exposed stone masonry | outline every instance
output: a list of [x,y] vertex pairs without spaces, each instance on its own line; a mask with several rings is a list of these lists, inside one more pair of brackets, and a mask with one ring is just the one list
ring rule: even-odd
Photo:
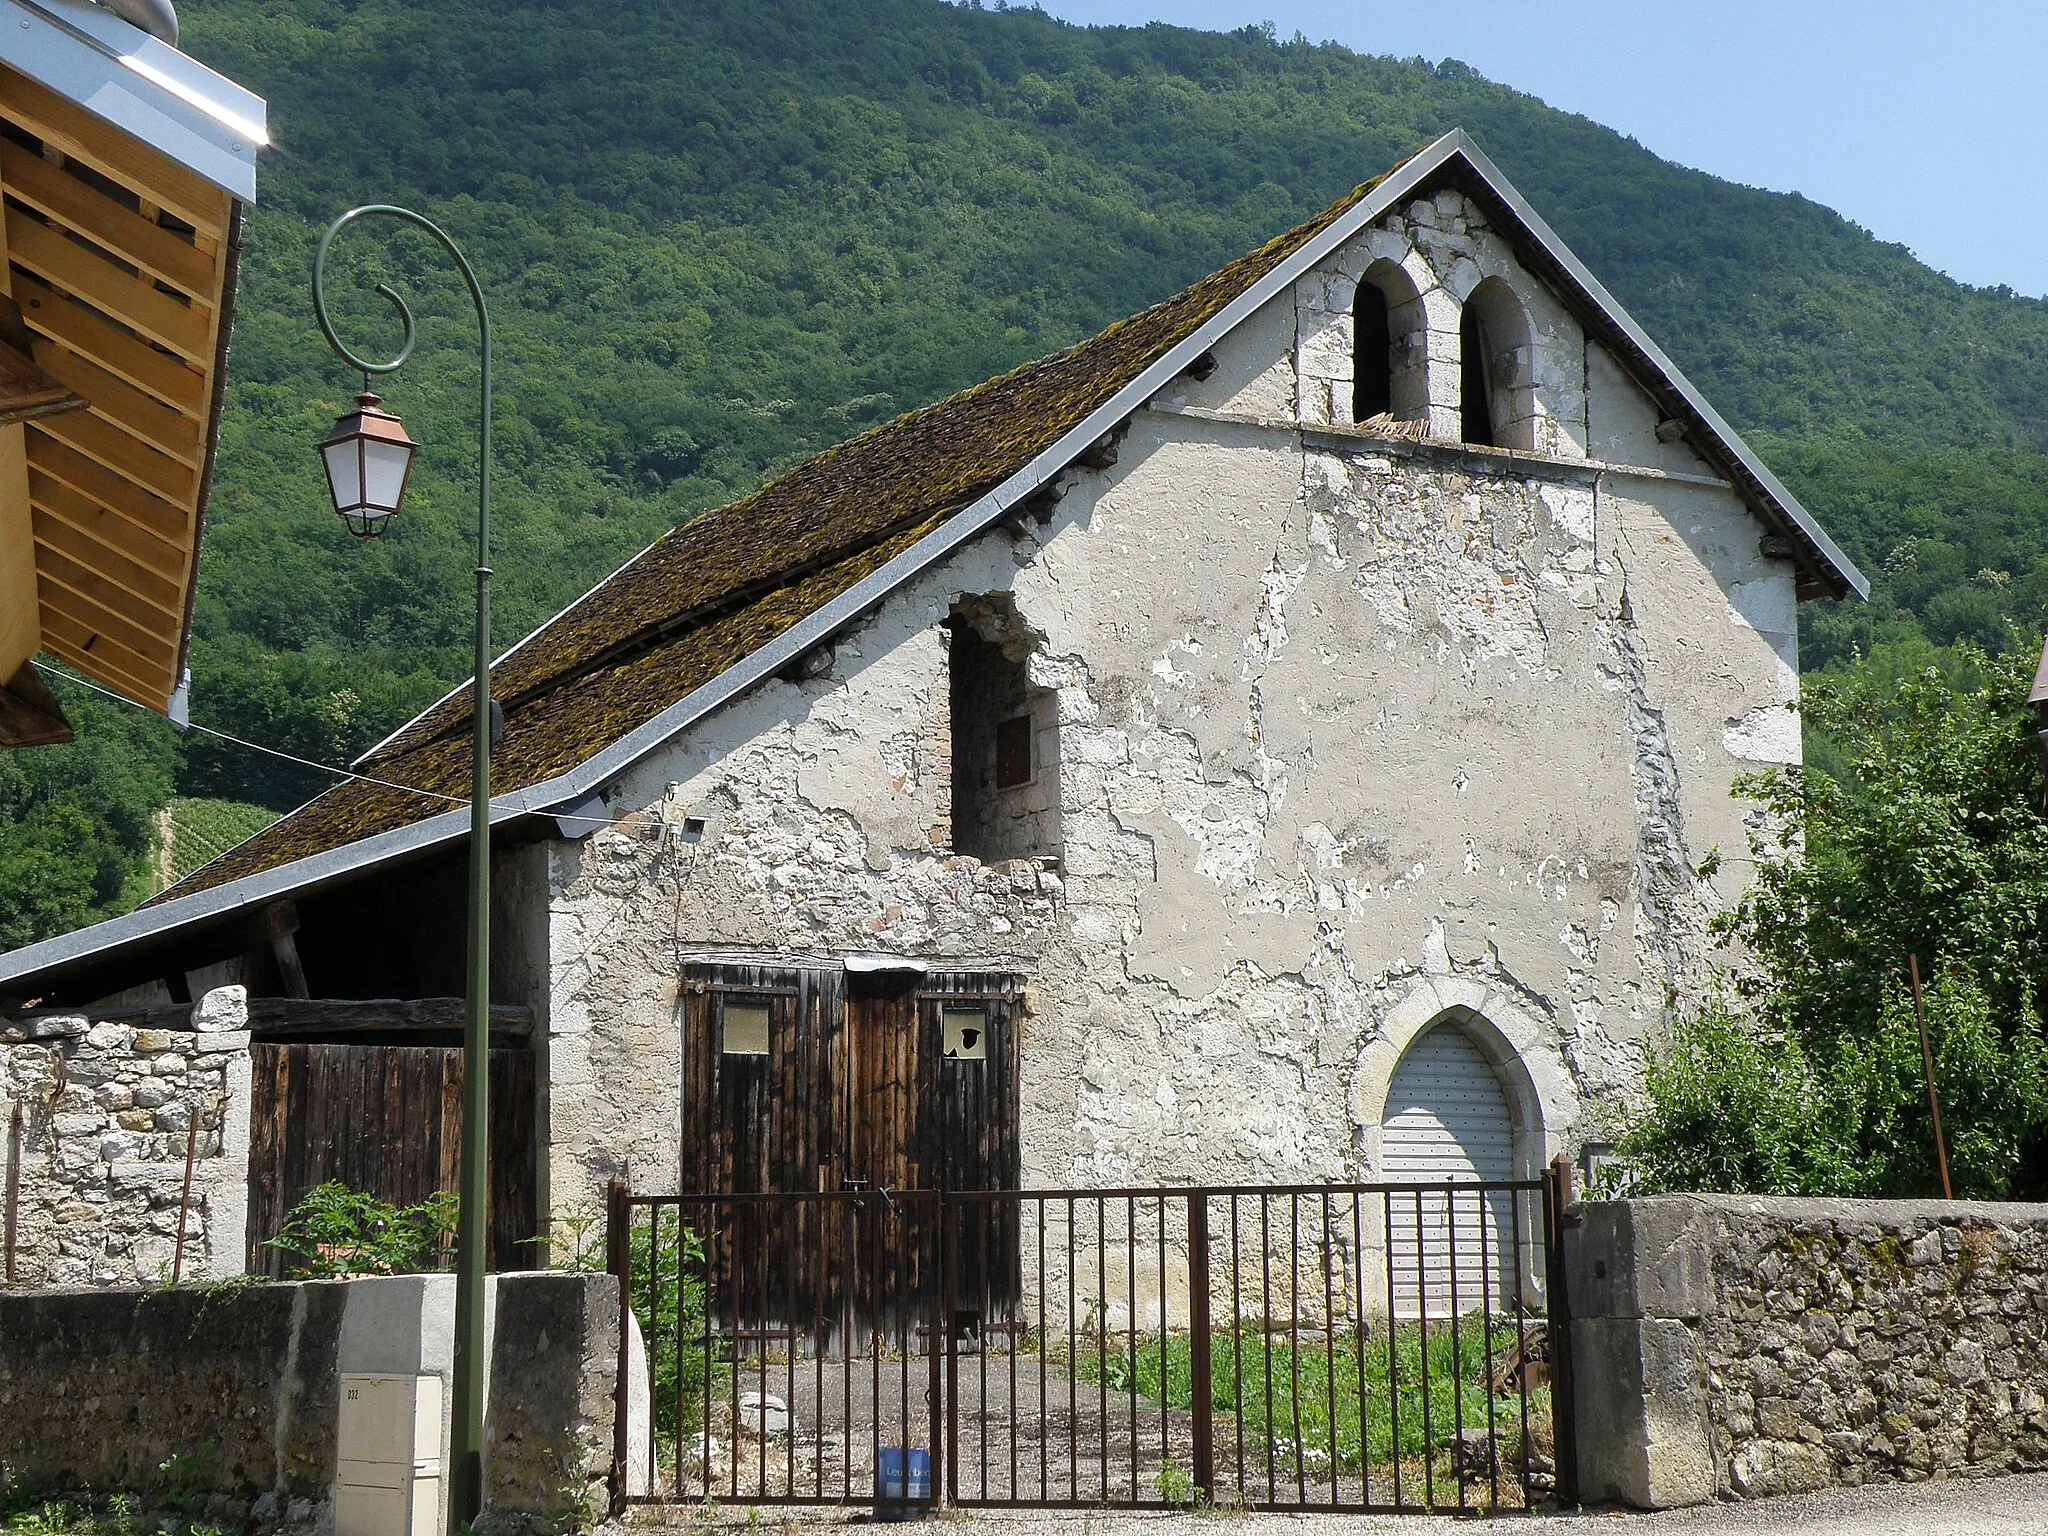
[[15,1257],[17,1279],[26,1284],[106,1286],[156,1282],[169,1277],[175,1257],[188,1138],[195,1153],[192,1199],[185,1220],[184,1278],[240,1273],[246,1170],[250,1040],[245,989],[230,986],[210,993],[193,1009],[193,1031],[152,1029],[76,1016],[44,1016],[0,1025],[0,1116],[21,1110],[20,1164],[8,1170],[7,1187],[15,1192]]
[[1830,1486],[2037,1470],[2048,1466],[2048,1206],[1687,1196],[1586,1205],[1584,1226],[1568,1234],[1585,1497],[1656,1506],[1810,1491]]

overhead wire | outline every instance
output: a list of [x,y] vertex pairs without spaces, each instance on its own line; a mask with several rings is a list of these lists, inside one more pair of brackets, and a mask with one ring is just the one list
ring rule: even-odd
[[[199,732],[247,749],[341,778],[465,807],[473,803],[469,799],[377,777],[313,760],[188,720],[181,728]],[[155,713],[134,700],[68,670],[36,660],[32,663],[45,674],[82,687],[133,708]],[[558,821],[585,823],[600,826],[617,825],[613,818],[584,816],[550,811],[543,813]],[[501,808],[505,803],[494,797],[490,804],[493,809]]]

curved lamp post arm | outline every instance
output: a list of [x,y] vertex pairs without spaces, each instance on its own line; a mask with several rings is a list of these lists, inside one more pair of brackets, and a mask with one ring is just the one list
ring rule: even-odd
[[313,264],[312,295],[319,328],[338,357],[367,377],[394,373],[410,359],[417,339],[414,318],[403,298],[386,283],[375,288],[396,310],[405,331],[398,353],[386,362],[366,361],[340,340],[329,314],[325,290],[327,261],[334,240],[355,221],[378,216],[413,226],[436,239],[456,264],[474,302],[480,329],[481,370],[473,719],[474,734],[470,840],[471,882],[468,927],[468,987],[464,1034],[464,1086],[457,1245],[457,1285],[451,1416],[451,1526],[472,1524],[480,1510],[484,1363],[483,1302],[487,1208],[490,841],[490,510],[492,399],[492,340],[487,303],[471,265],[450,236],[430,219],[399,206],[375,204],[355,208],[338,217],[320,237]]

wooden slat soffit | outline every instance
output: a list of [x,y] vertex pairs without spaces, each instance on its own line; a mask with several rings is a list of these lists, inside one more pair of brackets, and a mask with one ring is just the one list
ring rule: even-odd
[[167,708],[181,676],[198,545],[238,208],[232,198],[148,146],[4,66],[0,66],[0,230],[19,329],[10,339],[0,306],[0,426],[26,420],[27,495],[31,511],[43,647],[72,666],[159,711]]

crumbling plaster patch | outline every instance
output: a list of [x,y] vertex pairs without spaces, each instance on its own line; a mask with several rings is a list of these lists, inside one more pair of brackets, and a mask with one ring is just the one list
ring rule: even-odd
[[[1143,411],[1131,420],[1116,469],[1078,476],[1044,529],[994,531],[888,600],[804,679],[770,682],[703,723],[607,792],[621,824],[555,852],[552,891],[555,1177],[593,1193],[623,1156],[643,1188],[674,1179],[678,1102],[675,973],[685,948],[812,956],[867,950],[1014,964],[1032,981],[1020,1072],[1026,1183],[1318,1178],[1375,1171],[1375,1109],[1421,997],[1490,1024],[1528,1079],[1525,1159],[1566,1144],[1636,1091],[1639,1042],[1707,964],[1706,916],[1737,889],[1698,878],[1705,849],[1739,847],[1741,816],[1727,789],[1746,761],[1732,725],[1795,698],[1788,569],[1756,554],[1757,525],[1731,491],[1503,457],[1495,474],[1456,458],[1334,443],[1264,424]],[[948,855],[947,692],[940,627],[961,595],[1008,592],[1034,636],[1029,679],[1058,699],[1062,860],[989,866]],[[1264,311],[1219,346],[1212,380],[1173,392],[1193,405],[1274,395],[1274,317]],[[1620,419],[1601,392],[1634,388],[1616,374],[1592,379],[1594,420]],[[701,845],[675,840],[683,816],[708,822]]]

